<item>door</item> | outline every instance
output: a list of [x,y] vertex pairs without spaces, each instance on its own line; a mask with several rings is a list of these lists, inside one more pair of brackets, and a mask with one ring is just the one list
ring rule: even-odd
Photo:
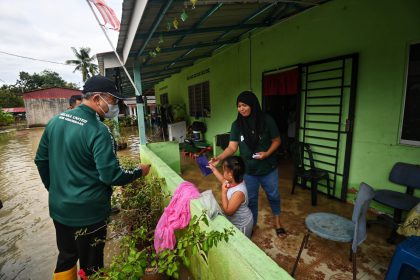
[[[358,54],[352,54],[309,63],[301,64],[301,90],[299,96],[299,104],[300,112],[298,122],[298,139],[312,147],[316,167],[328,171],[332,188],[332,195],[338,199],[345,200],[347,196],[352,140],[355,105],[358,62]],[[327,193],[326,182],[319,182],[318,191]],[[309,168],[309,162],[306,156],[305,161]]]

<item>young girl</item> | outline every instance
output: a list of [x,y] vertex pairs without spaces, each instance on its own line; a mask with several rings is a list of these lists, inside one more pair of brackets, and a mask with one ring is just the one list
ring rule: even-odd
[[222,199],[222,208],[228,219],[233,224],[250,239],[253,226],[253,218],[252,213],[248,206],[248,196],[246,187],[243,178],[245,171],[245,166],[241,157],[237,156],[230,156],[225,159],[222,164],[223,170],[223,176],[214,165],[210,164],[209,167],[213,172],[216,177],[222,184],[221,201]]

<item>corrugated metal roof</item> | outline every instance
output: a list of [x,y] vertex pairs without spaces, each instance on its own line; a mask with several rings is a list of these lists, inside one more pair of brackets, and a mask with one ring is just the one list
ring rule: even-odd
[[82,95],[82,92],[79,90],[70,89],[66,88],[48,88],[46,89],[41,89],[23,93],[23,98],[24,100],[29,99],[52,99],[65,98],[69,98],[73,95]]
[[3,112],[14,113],[22,113],[26,112],[25,107],[17,107],[15,108],[2,108]]
[[[140,62],[142,85],[143,89],[153,88],[153,85],[191,65],[198,60],[210,57],[223,46],[239,42],[245,34],[256,29],[264,28],[302,12],[310,8],[315,7],[330,0],[282,0],[272,1],[262,0],[232,1],[228,0],[220,1],[198,1],[192,10],[190,1],[172,0],[148,0],[139,25],[135,27],[137,31],[133,42],[130,47],[130,52],[125,64],[129,72],[132,73],[134,62]],[[117,46],[117,50],[121,55],[127,38],[129,29],[137,2],[133,0],[123,0],[121,27]],[[123,91],[127,88],[131,90],[124,72],[120,72]],[[185,22],[180,19],[180,15],[185,10],[189,16]],[[174,27],[172,21],[178,17],[179,25],[178,30]]]

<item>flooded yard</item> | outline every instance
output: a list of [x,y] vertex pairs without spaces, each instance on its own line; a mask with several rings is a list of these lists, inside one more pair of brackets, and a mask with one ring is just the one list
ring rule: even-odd
[[[36,166],[33,160],[44,128],[36,128],[0,133],[0,199],[3,203],[3,207],[0,211],[0,279],[52,279],[52,275],[55,265],[57,254],[54,226],[48,212],[48,194],[39,177]],[[137,128],[130,128],[122,131],[122,135],[127,138],[128,148],[120,153],[125,156],[138,156],[138,147]]]

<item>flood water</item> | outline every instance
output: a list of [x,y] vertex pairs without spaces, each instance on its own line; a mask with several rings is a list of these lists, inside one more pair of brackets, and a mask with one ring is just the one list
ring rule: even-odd
[[[52,275],[55,265],[57,254],[54,226],[48,212],[48,194],[41,181],[34,163],[34,159],[43,128],[39,128],[0,133],[0,198],[3,202],[3,207],[0,211],[0,279],[52,279]],[[122,136],[126,137],[129,148],[118,154],[134,156],[138,155],[138,133],[137,128],[122,129]]]

